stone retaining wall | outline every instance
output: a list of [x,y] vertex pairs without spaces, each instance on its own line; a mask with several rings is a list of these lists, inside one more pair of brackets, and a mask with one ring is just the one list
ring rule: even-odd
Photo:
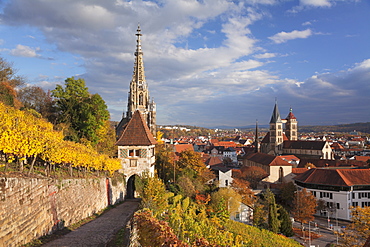
[[29,242],[44,235],[49,234],[56,230],[73,224],[105,208],[110,204],[114,204],[124,200],[126,190],[124,181],[120,181],[103,178],[85,179],[61,179],[57,180],[53,179],[29,178],[10,178],[0,177],[0,246],[18,246]]

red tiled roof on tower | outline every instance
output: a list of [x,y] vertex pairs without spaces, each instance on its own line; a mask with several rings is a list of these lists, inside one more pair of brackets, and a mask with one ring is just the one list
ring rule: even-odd
[[125,128],[122,134],[116,143],[117,146],[136,146],[141,145],[145,146],[150,145],[154,145],[157,143],[150,131],[148,127],[144,121],[142,116],[139,110],[138,110],[136,111],[135,111],[131,119],[125,127]]
[[296,118],[292,112],[292,108],[290,108],[290,111],[287,117],[286,116],[286,120],[291,119],[296,119]]

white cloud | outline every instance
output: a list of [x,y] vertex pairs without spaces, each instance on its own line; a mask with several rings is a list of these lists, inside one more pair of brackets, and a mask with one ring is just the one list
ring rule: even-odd
[[258,54],[254,55],[255,58],[260,59],[271,58],[276,57],[276,54],[274,53],[264,53],[262,54]]
[[367,59],[362,62],[360,63],[357,63],[353,70],[363,70],[370,69],[370,59]]
[[[260,35],[252,32],[252,25],[270,15],[254,6],[258,4],[273,5],[279,1],[267,0],[262,1],[252,0],[237,1],[217,0],[202,0],[121,1],[55,0],[49,3],[42,0],[11,0],[6,6],[1,17],[3,24],[17,26],[30,25],[42,31],[47,41],[55,45],[56,50],[74,54],[82,59],[86,73],[82,75],[92,93],[100,93],[108,105],[113,120],[119,120],[126,109],[128,91],[134,65],[135,35],[138,22],[141,24],[145,71],[150,93],[157,103],[158,111],[158,124],[181,123],[208,126],[223,123],[232,125],[239,124],[244,125],[248,124],[247,119],[266,119],[267,124],[276,96],[288,105],[282,105],[282,112],[287,112],[290,105],[301,112],[320,111],[326,113],[319,115],[330,119],[333,109],[344,108],[342,103],[358,100],[364,103],[369,91],[369,82],[370,60],[365,60],[342,74],[329,73],[310,76],[305,80],[286,78],[283,70],[289,66],[275,67],[268,60],[275,57],[283,65],[287,63],[287,57],[293,57],[295,51],[275,50],[271,49],[271,42],[265,47],[257,47],[266,43]],[[282,32],[268,38],[276,43],[283,43],[293,39],[306,38],[316,34],[310,28],[302,31]],[[64,78],[53,78],[52,72],[46,71],[50,78],[40,75],[39,85],[52,90],[56,83],[63,83]],[[18,47],[11,52],[38,57],[36,48],[26,46]],[[301,1],[301,6],[310,7],[325,7],[325,1]],[[53,70],[60,68],[63,61],[57,59]],[[309,121],[317,121],[318,117],[313,114]],[[315,20],[311,20],[302,26],[312,24]],[[296,59],[302,61],[310,58],[300,57]],[[353,81],[362,87],[354,88]],[[216,44],[211,43],[217,38]],[[296,26],[301,25],[301,21]]]
[[268,38],[270,39],[276,43],[284,43],[290,40],[301,38],[303,38],[301,39],[307,38],[313,34],[314,33],[310,30],[312,29],[308,29],[301,31],[295,30],[291,32],[281,32],[274,35]]
[[39,55],[35,52],[39,50],[39,48],[31,48],[31,47],[19,44],[18,44],[15,49],[10,50],[10,54],[14,56],[25,57],[39,57]]
[[330,0],[300,0],[300,4],[304,6],[322,7],[331,7],[331,5],[332,5]]

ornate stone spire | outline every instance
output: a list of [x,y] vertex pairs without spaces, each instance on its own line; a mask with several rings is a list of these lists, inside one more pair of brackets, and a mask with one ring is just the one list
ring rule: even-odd
[[141,32],[140,25],[138,25],[137,34],[136,32],[137,39],[136,50],[134,54],[135,58],[134,69],[132,79],[130,85],[130,93],[129,91],[127,118],[131,118],[133,114],[136,110],[140,110],[142,114],[146,114],[148,110],[149,106],[149,94],[146,83],[145,78],[143,58],[143,54],[141,44],[141,36],[142,36]]
[[156,134],[156,105],[154,100],[150,100],[149,91],[147,86],[146,81],[144,70],[143,55],[141,43],[141,32],[140,25],[138,25],[136,36],[137,36],[136,43],[135,59],[134,66],[133,75],[130,83],[130,87],[128,97],[126,117],[124,115],[121,121],[116,128],[117,135],[118,139],[122,133],[125,124],[129,122],[135,112],[139,110],[143,117],[145,122],[149,128],[154,137]]

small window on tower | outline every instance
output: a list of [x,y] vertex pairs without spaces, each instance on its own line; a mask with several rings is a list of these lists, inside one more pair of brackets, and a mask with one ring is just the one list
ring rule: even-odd
[[143,95],[142,92],[139,96],[139,105],[143,105]]

